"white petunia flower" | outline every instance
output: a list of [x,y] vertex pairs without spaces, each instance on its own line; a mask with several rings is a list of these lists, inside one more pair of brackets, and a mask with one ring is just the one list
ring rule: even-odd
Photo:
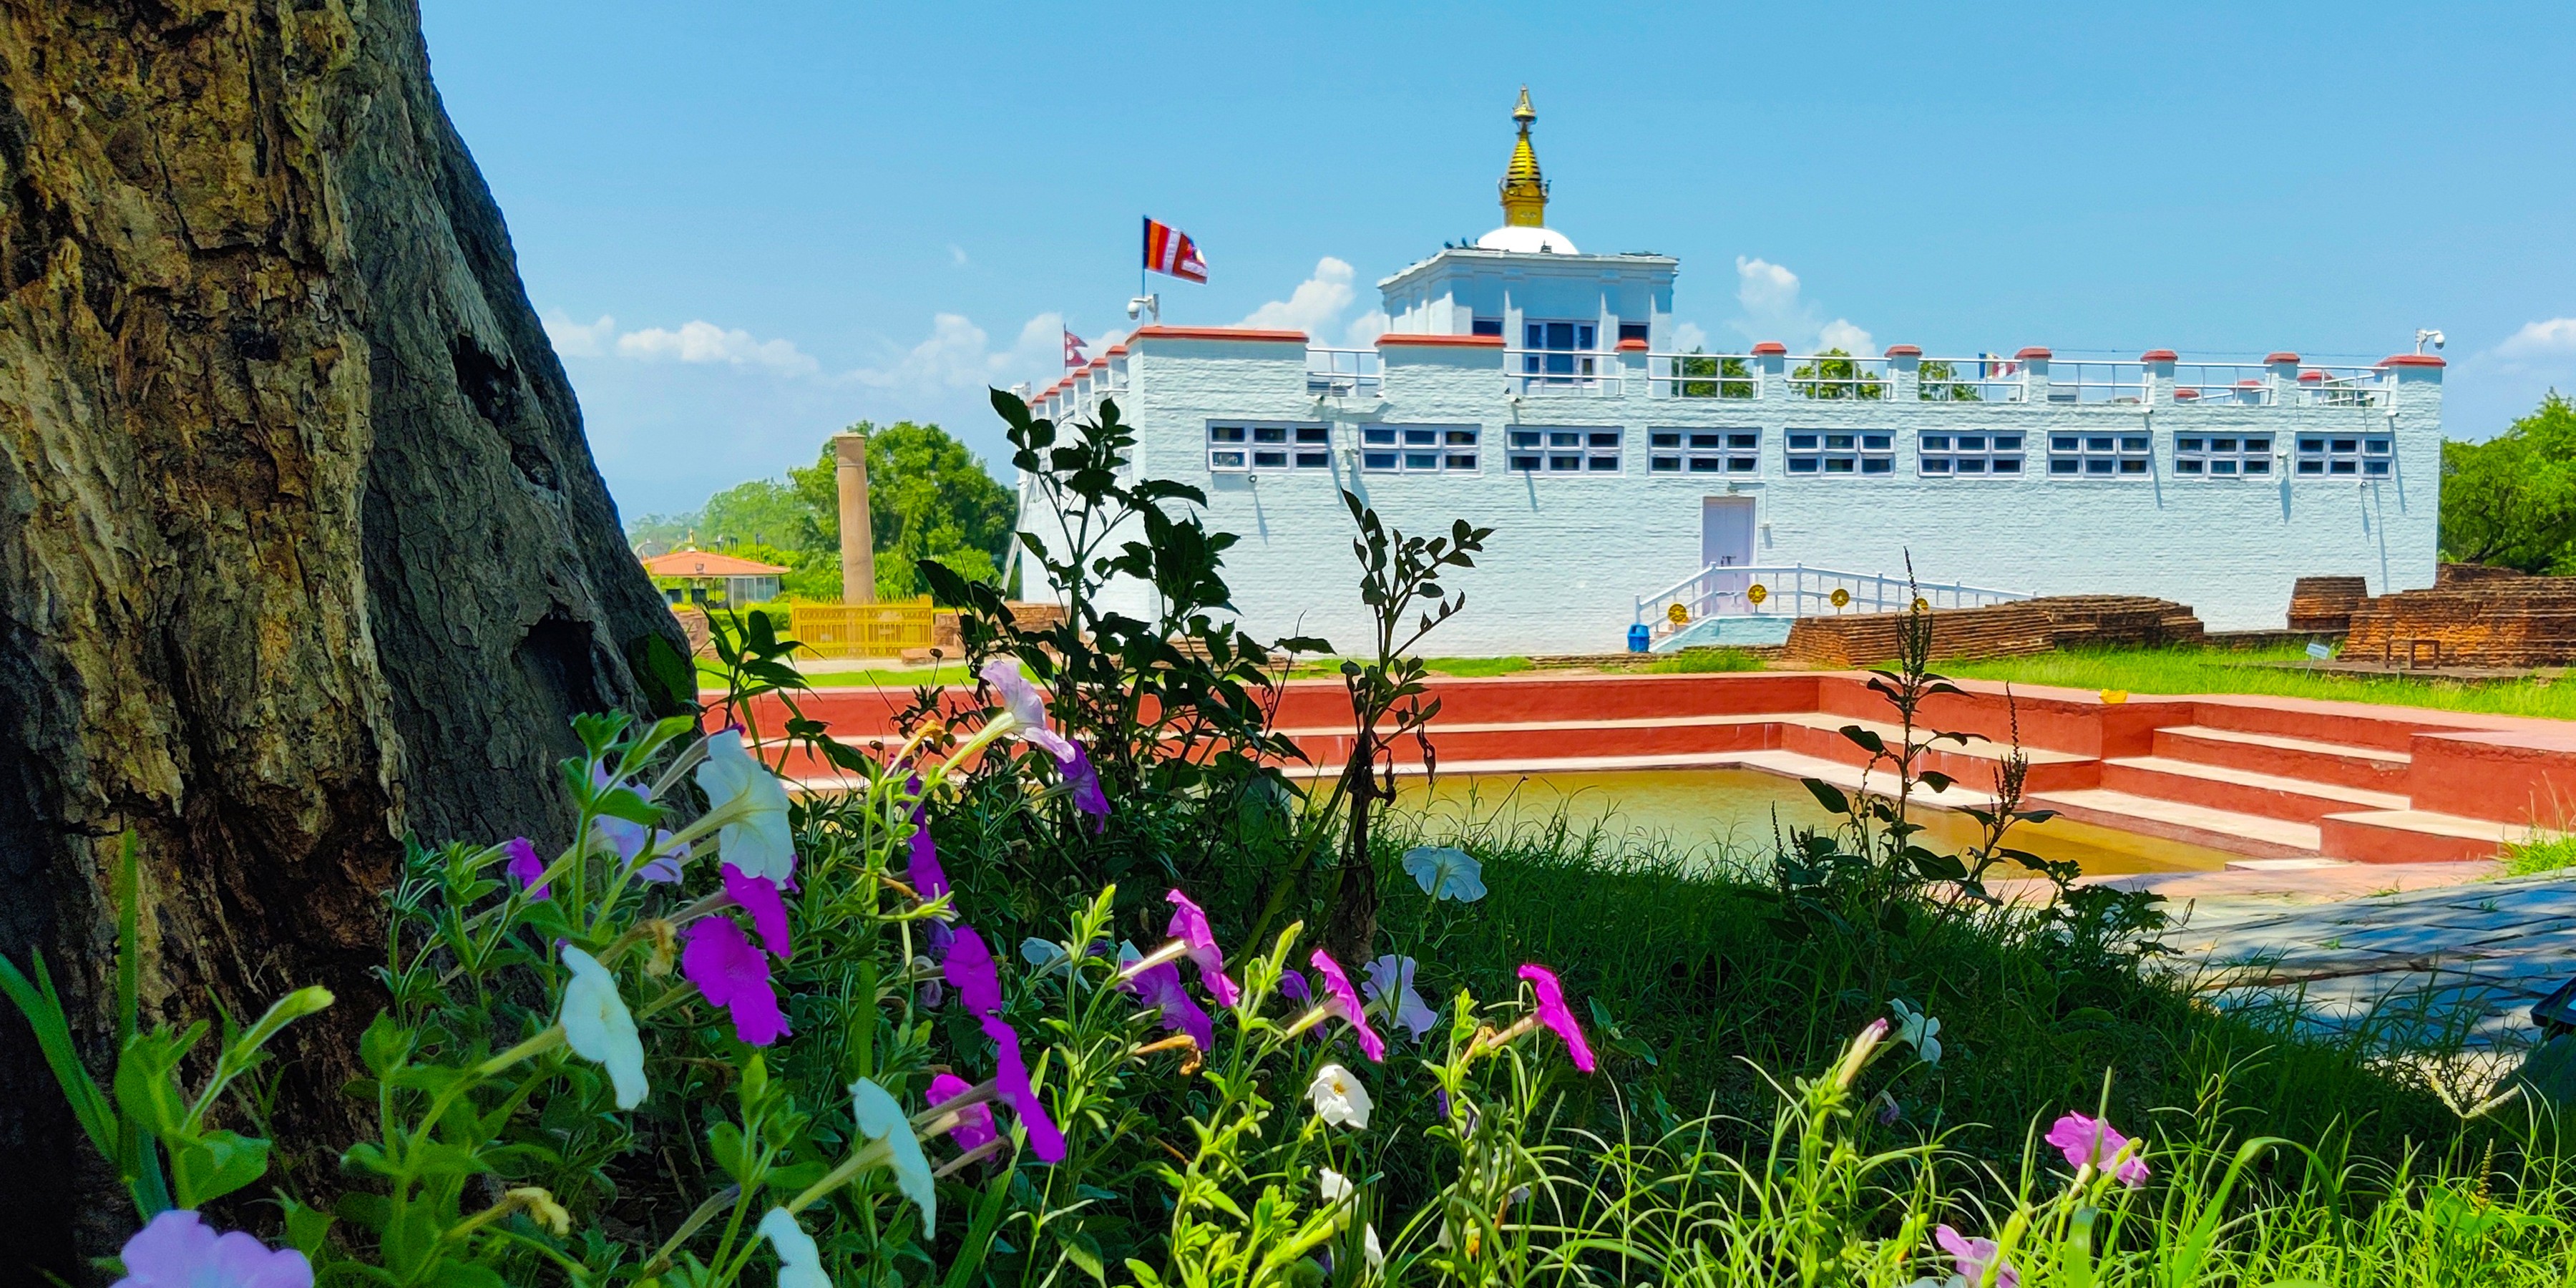
[[773,1207],[764,1216],[757,1228],[759,1234],[768,1238],[780,1262],[777,1288],[832,1288],[831,1280],[823,1269],[818,1248],[812,1237],[802,1230],[790,1213],[784,1207]]
[[1010,723],[1007,734],[1039,747],[1061,762],[1071,762],[1075,755],[1073,743],[1049,729],[1044,695],[1021,674],[1018,662],[1010,657],[997,657],[987,661],[978,673],[1001,699]]
[[1385,1263],[1385,1255],[1378,1237],[1372,1224],[1364,1226],[1363,1253],[1368,1265],[1372,1271],[1382,1271]]
[[1319,1118],[1331,1126],[1346,1126],[1365,1130],[1373,1104],[1364,1087],[1339,1063],[1327,1063],[1318,1071],[1307,1093]]
[[1410,849],[1403,855],[1402,866],[1436,902],[1445,898],[1470,903],[1480,900],[1488,893],[1481,879],[1481,863],[1460,848],[1423,846]]
[[583,950],[566,945],[561,952],[573,975],[565,987],[559,1021],[565,1032],[567,1045],[579,1056],[607,1067],[620,1109],[633,1109],[650,1091],[643,1068],[644,1055],[635,1023],[609,971]]
[[856,1125],[869,1139],[886,1141],[892,1152],[891,1165],[899,1191],[921,1209],[924,1218],[923,1237],[927,1240],[935,1230],[936,1199],[932,1172],[905,1111],[896,1100],[879,1085],[865,1078],[851,1084]]
[[1925,1064],[1937,1067],[1942,1057],[1942,1045],[1936,1036],[1942,1023],[1922,1012],[1914,1011],[1900,1000],[1892,1000],[1890,1004],[1899,1022],[1896,1038],[1914,1047]]
[[1021,955],[1040,976],[1070,967],[1071,958],[1061,944],[1035,937],[1027,937],[1020,947]]
[[721,860],[746,875],[783,883],[792,875],[794,860],[793,836],[788,823],[789,797],[777,777],[743,750],[740,730],[726,729],[706,738],[707,759],[696,771],[696,782],[709,798],[711,813],[725,814],[728,820],[718,830]]
[[1329,1167],[1321,1168],[1318,1185],[1320,1197],[1326,1205],[1337,1205],[1354,1192],[1354,1186],[1347,1176]]

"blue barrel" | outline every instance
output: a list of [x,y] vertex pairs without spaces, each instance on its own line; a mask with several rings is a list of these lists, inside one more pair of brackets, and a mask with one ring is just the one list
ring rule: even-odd
[[1642,653],[1650,651],[1651,631],[1647,624],[1641,622],[1632,625],[1628,632],[1628,651],[1635,653]]

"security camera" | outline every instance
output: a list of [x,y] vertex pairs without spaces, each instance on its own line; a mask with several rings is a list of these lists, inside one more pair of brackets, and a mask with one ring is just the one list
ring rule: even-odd
[[2417,353],[2422,353],[2424,345],[2429,342],[2435,350],[2443,349],[2446,339],[2442,331],[2435,329],[2419,329],[2415,335]]
[[1132,320],[1139,318],[1142,314],[1150,312],[1159,323],[1159,296],[1154,294],[1147,294],[1131,298],[1126,307],[1127,316]]

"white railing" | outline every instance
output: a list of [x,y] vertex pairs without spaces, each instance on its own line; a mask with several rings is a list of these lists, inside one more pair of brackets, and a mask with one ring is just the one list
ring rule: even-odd
[[1623,391],[1623,366],[1616,350],[1573,350],[1512,348],[1504,352],[1507,391],[1519,395],[1565,393],[1620,395]]
[[2343,407],[2369,407],[2386,405],[2388,391],[2382,370],[2375,367],[2331,366],[2302,367],[2298,381],[2302,401],[2315,405]]
[[1374,350],[1315,347],[1307,348],[1307,389],[1310,394],[1328,394],[1340,396],[1379,397],[1383,387],[1383,367],[1381,355]]
[[2147,375],[2146,365],[2140,362],[2052,360],[2046,374],[2049,403],[2137,403],[2145,398]]
[[1813,355],[1786,358],[1786,386],[1793,397],[1823,400],[1885,400],[1893,397],[1894,385],[1890,362],[1886,359],[1837,355]]
[[2261,364],[2176,363],[2168,401],[2179,404],[2226,405],[2269,405],[2274,402],[2272,380],[2269,367]]
[[2005,403],[2023,401],[2026,388],[2022,363],[1989,355],[1963,358],[1923,358],[1918,365],[1917,401],[1950,402]]
[[1747,565],[1713,564],[1654,594],[1636,597],[1636,622],[1673,623],[1670,610],[1679,605],[1690,622],[1712,615],[1805,617],[1839,613],[1906,611],[1918,596],[1934,609],[1968,608],[2035,598],[2037,594],[1946,583],[1910,581],[1906,577],[1838,571],[1802,565]]
[[1759,368],[1750,354],[1649,354],[1647,358],[1648,397],[1659,398],[1750,400],[1758,398],[1761,386]]

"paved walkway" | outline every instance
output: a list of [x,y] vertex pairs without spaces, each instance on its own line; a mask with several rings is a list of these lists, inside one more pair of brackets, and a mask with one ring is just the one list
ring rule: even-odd
[[2489,881],[2494,864],[2319,865],[2288,862],[2234,866],[2224,872],[2151,874],[2117,879],[2117,884],[2165,893],[2178,924],[2165,937],[2187,979],[2226,1006],[2297,1004],[2309,1025],[2340,1032],[2358,1029],[2393,1045],[2513,1050],[2532,1040],[2530,1006],[2576,972],[2576,873]]

